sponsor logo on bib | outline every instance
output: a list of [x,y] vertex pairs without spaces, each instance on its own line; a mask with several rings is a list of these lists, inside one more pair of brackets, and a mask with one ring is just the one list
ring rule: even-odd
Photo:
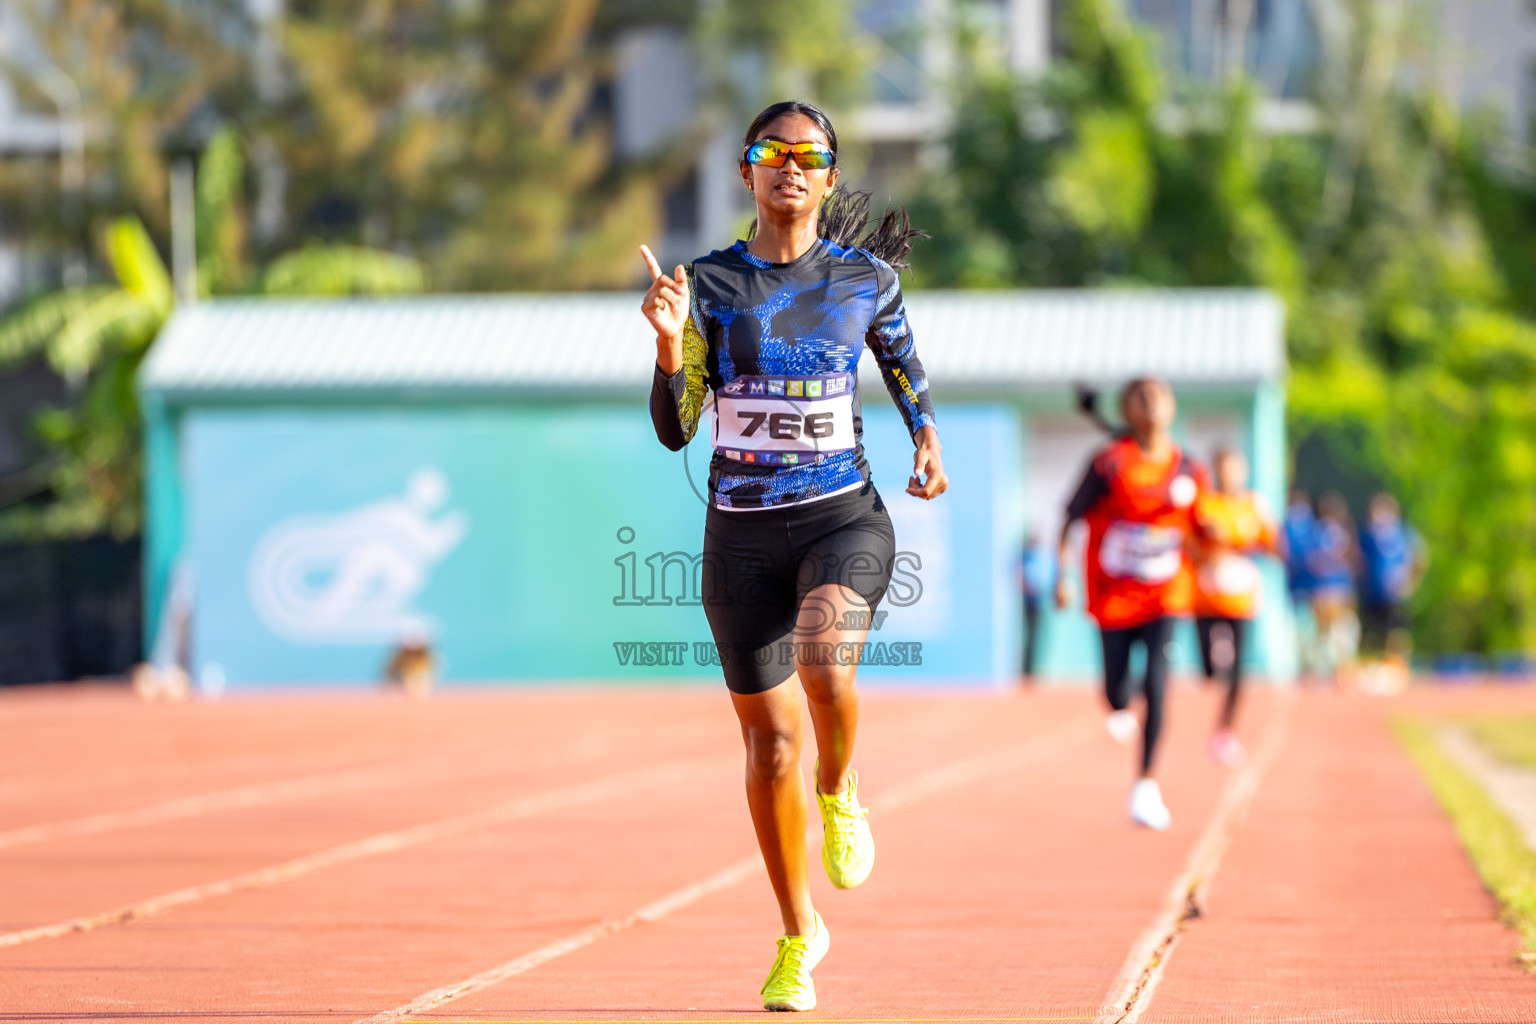
[[765,465],[796,465],[831,454],[849,451],[855,447],[852,374],[780,378],[741,377],[729,383],[742,385],[731,389],[720,387],[716,396],[713,445],[722,456],[735,461]]
[[1110,524],[1103,537],[1099,552],[1100,568],[1111,578],[1135,580],[1145,584],[1161,584],[1172,580],[1181,568],[1183,556],[1183,532],[1177,529],[1123,521],[1117,521]]

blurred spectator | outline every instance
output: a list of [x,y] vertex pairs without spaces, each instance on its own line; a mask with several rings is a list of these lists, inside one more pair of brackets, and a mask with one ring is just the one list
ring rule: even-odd
[[1296,489],[1290,492],[1282,526],[1281,538],[1287,578],[1287,585],[1295,621],[1299,659],[1303,672],[1316,675],[1320,668],[1313,662],[1316,645],[1316,627],[1311,608],[1313,580],[1308,563],[1311,554],[1316,524],[1312,500],[1304,490]]
[[1359,560],[1355,529],[1346,502],[1337,492],[1327,492],[1319,499],[1318,514],[1309,543],[1307,569],[1311,579],[1311,606],[1315,625],[1314,664],[1319,672],[1337,682],[1352,669],[1359,640],[1356,582]]
[[1218,762],[1230,766],[1242,761],[1245,753],[1235,733],[1235,720],[1243,677],[1243,651],[1252,621],[1258,616],[1262,600],[1262,578],[1254,556],[1278,552],[1279,542],[1271,508],[1262,496],[1248,489],[1248,463],[1240,451],[1223,445],[1213,454],[1214,488],[1201,494],[1195,505],[1196,547],[1195,619],[1204,675],[1211,681],[1225,675],[1226,695],[1211,741],[1211,754]]
[[432,648],[430,634],[425,625],[418,620],[410,620],[402,627],[395,647],[385,670],[385,683],[400,687],[408,697],[421,698],[429,695],[435,683],[437,672],[437,658]]
[[1402,520],[1398,502],[1393,495],[1382,491],[1372,498],[1366,523],[1359,536],[1362,571],[1362,649],[1368,656],[1384,656],[1405,666],[1411,650],[1407,603],[1421,579],[1425,562],[1425,548],[1418,534]]
[[1311,605],[1312,578],[1307,564],[1316,525],[1311,498],[1300,489],[1290,492],[1282,527],[1282,536],[1288,587],[1292,600],[1299,607]]
[[1058,568],[1055,553],[1036,531],[1030,531],[1026,536],[1020,571],[1024,610],[1024,627],[1023,674],[1027,681],[1033,678],[1038,659],[1041,610],[1043,602],[1050,600],[1055,591]]

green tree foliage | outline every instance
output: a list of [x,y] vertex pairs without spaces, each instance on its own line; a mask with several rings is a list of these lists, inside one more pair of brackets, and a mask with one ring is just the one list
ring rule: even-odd
[[1339,96],[1323,99],[1324,129],[1313,135],[1268,136],[1255,129],[1253,85],[1237,79],[1218,89],[1177,82],[1178,104],[1151,58],[1151,45],[1128,25],[1114,0],[1068,0],[1059,17],[1065,57],[1040,79],[1020,80],[981,59],[963,62],[948,172],[921,189],[913,217],[934,235],[917,262],[922,284],[949,286],[1262,286],[1280,293],[1288,309],[1293,437],[1298,441],[1318,432],[1353,446],[1357,463],[1393,487],[1432,550],[1431,569],[1416,600],[1416,633],[1428,649],[1536,650],[1536,325],[1536,197],[1536,169],[1524,153],[1512,164],[1495,122],[1476,116],[1464,119],[1431,92],[1390,87],[1406,47],[1403,26],[1377,16],[1379,5],[1355,4],[1356,41],[1333,74]]
[[134,214],[158,235],[169,229],[167,141],[198,112],[209,109],[212,96],[239,95],[243,62],[237,40],[226,29],[243,13],[241,0],[201,0],[193,5],[174,0],[10,0],[8,7],[25,22],[40,51],[1,69],[11,80],[23,101],[42,114],[61,112],[49,97],[62,89],[77,96],[88,129],[87,178],[84,195],[63,194],[57,156],[30,158],[14,156],[0,162],[0,203],[5,204],[7,232],[41,245],[85,248],[93,226],[113,216]]
[[[48,536],[137,531],[140,516],[134,370],[170,309],[170,289],[152,238],[164,245],[170,233],[169,176],[173,150],[200,149],[195,198],[197,277],[202,294],[325,295],[417,291],[431,281],[444,290],[625,287],[640,273],[634,246],[659,235],[660,190],[688,161],[664,155],[641,167],[616,161],[600,94],[614,73],[610,39],[624,25],[695,22],[713,97],[736,60],[760,61],[763,88],[848,98],[860,73],[861,47],[848,0],[759,4],[736,0],[701,6],[685,0],[289,0],[270,21],[248,0],[14,0],[39,45],[41,59],[4,68],[30,106],[52,113],[48,76],[77,93],[88,124],[87,185],[80,193],[63,192],[55,157],[0,160],[0,194],[9,230],[44,251],[95,252],[91,284],[32,298],[0,322],[0,372],[45,359],[72,382],[72,402],[38,420],[46,456],[28,472],[49,498],[0,509],[0,536]],[[690,97],[654,97],[657,103],[688,103]]]
[[133,372],[173,305],[170,277],[140,221],[124,217],[110,224],[103,245],[119,287],[82,287],[40,296],[0,323],[0,369],[40,354],[73,385],[78,397],[68,406],[43,409],[34,423],[49,456],[32,470],[47,487],[47,500],[25,503],[0,512],[0,538],[82,536],[108,530],[119,537],[137,533],[140,517],[138,414],[133,389]]
[[[246,190],[254,195],[245,219],[203,218],[222,238],[199,231],[206,276],[228,291],[245,271],[229,262],[242,252],[258,261],[318,241],[392,250],[425,264],[437,286],[450,290],[618,287],[632,283],[635,244],[658,234],[662,178],[654,166],[627,166],[613,159],[612,132],[598,98],[614,67],[602,32],[624,22],[615,11],[600,19],[598,0],[289,0],[280,18],[264,22],[244,0],[14,0],[31,22],[45,59],[77,88],[91,128],[88,197],[61,196],[55,158],[0,161],[0,200],[8,210],[7,228],[41,244],[84,246],[92,224],[112,215],[136,214],[162,240],[169,230],[167,141],[206,139],[212,125],[232,125],[253,156],[236,181],[226,154],[210,152],[198,197],[200,206]],[[50,113],[42,66],[37,62],[5,69],[34,108]],[[685,16],[664,3],[609,5],[661,18]]]
[[[0,322],[0,372],[42,358],[72,386],[73,402],[41,411],[35,424],[46,454],[32,470],[41,498],[0,509],[0,539],[74,537],[108,531],[121,538],[137,534],[142,520],[140,420],[133,382],[139,363],[175,305],[171,277],[142,221],[130,215],[111,220],[103,234],[102,250],[117,284],[72,287],[32,298]],[[280,257],[258,270],[245,250],[241,192],[244,160],[239,139],[227,128],[212,137],[199,163],[196,196],[199,281],[202,292],[328,295],[383,294],[420,291],[425,285],[424,271],[415,261],[391,253],[348,246],[313,245]]]
[[614,163],[609,125],[593,113],[594,93],[607,69],[603,52],[592,43],[597,0],[499,0],[495,2],[426,3],[419,0],[342,0],[292,3],[280,29],[286,82],[281,99],[252,113],[251,133],[272,140],[289,173],[288,206],[299,219],[308,211],[339,238],[404,248],[426,261],[439,285],[452,289],[530,289],[614,287],[631,281],[634,245],[657,233],[659,200],[655,175]]
[[696,33],[713,101],[723,101],[729,114],[750,116],[770,102],[788,98],[812,98],[834,112],[858,97],[865,87],[865,74],[874,54],[874,42],[857,27],[854,3],[849,0],[779,0],[770,4],[749,0],[725,0],[700,6]]

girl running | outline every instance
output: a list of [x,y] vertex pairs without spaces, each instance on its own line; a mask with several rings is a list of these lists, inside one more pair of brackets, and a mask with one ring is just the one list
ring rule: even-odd
[[[1126,743],[1135,735],[1137,723],[1130,711],[1130,649],[1139,642],[1145,649],[1143,738],[1139,777],[1133,788],[1129,811],[1133,822],[1157,830],[1167,829],[1172,821],[1152,772],[1162,723],[1167,669],[1167,649],[1174,617],[1190,613],[1194,586],[1185,548],[1192,534],[1191,510],[1199,494],[1203,474],[1174,443],[1170,432],[1177,411],[1173,391],[1164,380],[1144,378],[1131,381],[1121,392],[1120,408],[1128,430],[1094,456],[1078,489],[1068,505],[1059,541],[1058,565],[1068,565],[1072,525],[1079,519],[1087,519],[1086,582],[1088,611],[1099,625],[1103,649],[1106,697],[1112,709],[1105,726],[1116,739]],[[1057,584],[1057,606],[1067,608],[1073,600],[1070,579],[1063,573]]]
[[1355,528],[1345,499],[1338,492],[1323,493],[1318,502],[1318,513],[1309,547],[1308,566],[1313,582],[1311,596],[1315,633],[1314,665],[1337,686],[1352,673],[1359,640],[1356,581],[1359,559]]
[[857,652],[889,580],[894,552],[894,531],[863,456],[856,362],[868,345],[917,448],[907,493],[930,500],[947,488],[928,385],[913,343],[897,278],[914,235],[903,211],[890,213],[856,245],[866,223],[869,195],[838,191],[837,136],[827,116],[811,104],[782,101],[760,112],[746,133],[739,170],[758,210],[755,234],[666,275],[645,246],[640,250],[654,280],[641,307],[656,333],[657,360],[650,406],[657,437],[672,451],[686,446],[698,427],[706,387],[714,391],[713,444],[703,550],[705,609],[745,742],[747,802],[785,929],[761,995],[767,1010],[810,1010],[817,1002],[810,972],[829,950],[829,932],[810,899],[806,855],[807,803],[799,766],[803,732],[801,689],[808,700],[817,749],[816,796],[824,828],[823,863],[832,884],[845,889],[862,883],[873,868],[874,847],[851,764],[858,717]]
[[1226,674],[1226,694],[1211,744],[1212,757],[1227,766],[1238,764],[1246,754],[1233,729],[1243,675],[1242,656],[1250,625],[1258,614],[1262,593],[1262,578],[1252,556],[1259,552],[1279,553],[1278,530],[1261,496],[1247,489],[1248,464],[1238,450],[1224,446],[1215,452],[1212,465],[1216,487],[1197,498],[1194,515],[1197,531],[1195,615],[1203,669],[1208,679],[1215,679],[1219,670]]

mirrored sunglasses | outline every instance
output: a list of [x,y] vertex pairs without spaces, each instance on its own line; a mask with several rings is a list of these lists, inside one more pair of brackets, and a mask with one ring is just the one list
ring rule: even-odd
[[816,142],[792,144],[770,139],[762,139],[746,147],[743,158],[749,163],[776,168],[782,166],[792,154],[797,165],[801,170],[826,169],[835,165],[836,154],[826,145]]

